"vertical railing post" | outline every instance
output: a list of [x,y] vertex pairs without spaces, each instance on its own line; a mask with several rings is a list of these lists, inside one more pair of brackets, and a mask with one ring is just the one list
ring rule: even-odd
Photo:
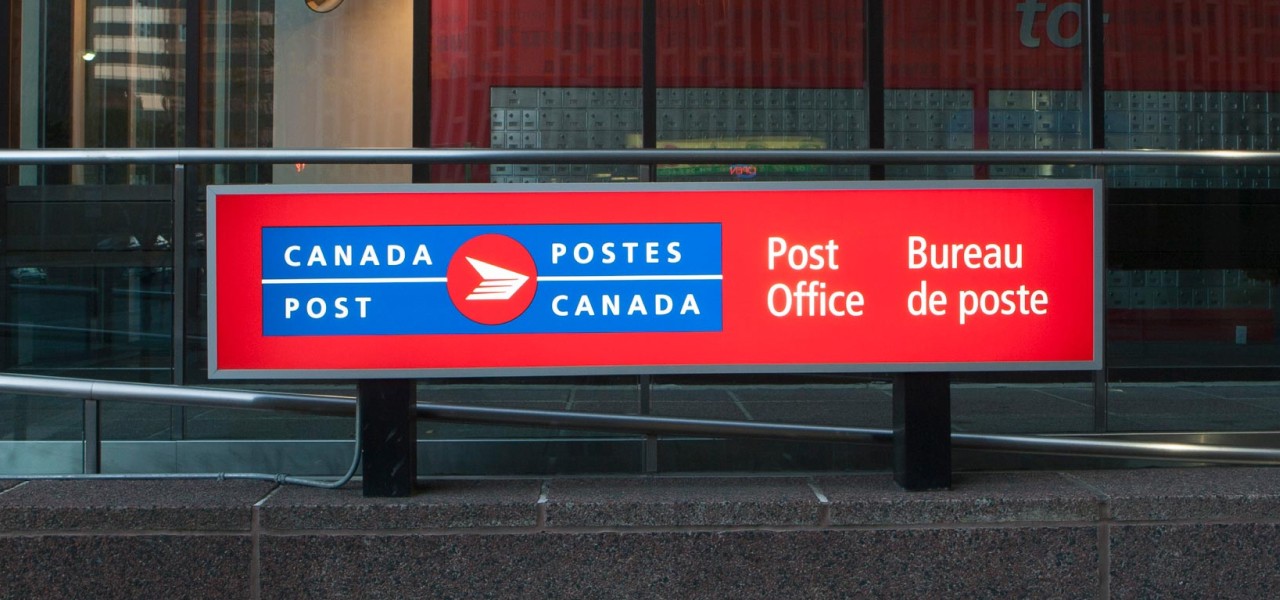
[[96,474],[101,473],[101,408],[100,401],[87,399],[82,401],[83,415],[83,473],[88,474]]
[[171,239],[172,257],[172,293],[173,297],[172,318],[172,346],[173,384],[178,385],[186,385],[185,360],[185,342],[186,270],[187,264],[185,231],[186,211],[186,165],[174,165],[173,186],[173,199]]
[[[657,461],[658,453],[657,435],[653,434],[646,434],[644,440],[642,462],[644,473],[656,473],[658,469]],[[652,386],[650,375],[641,375],[638,382],[639,388],[640,414],[647,416],[652,414],[651,396]]]
[[[172,263],[171,274],[172,296],[171,325],[172,383],[176,385],[183,385],[187,384],[186,375],[185,344],[186,334],[185,327],[187,288],[187,270],[185,228],[186,214],[187,169],[185,165],[177,164],[173,167],[172,195],[173,199],[171,238]],[[185,407],[176,406],[171,410],[171,439],[178,440],[185,438]]]

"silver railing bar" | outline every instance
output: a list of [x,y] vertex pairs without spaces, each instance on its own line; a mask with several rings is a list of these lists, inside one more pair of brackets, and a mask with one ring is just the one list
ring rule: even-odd
[[887,429],[839,427],[776,423],[698,419],[504,408],[417,403],[418,418],[446,422],[543,427],[561,429],[590,430],[647,435],[666,435],[769,439],[780,440],[863,443],[892,441],[892,430]]
[[1100,165],[1280,165],[1280,151],[1228,150],[745,150],[741,149],[705,150],[669,149],[487,149],[465,148],[247,148],[243,149],[163,148],[159,149],[66,149],[0,150],[0,165],[146,164],[235,164],[256,163],[413,164],[518,163],[665,164],[688,163],[708,164],[735,163],[792,164],[1077,164]]
[[355,401],[351,398],[179,386],[172,385],[132,383],[73,378],[8,374],[0,374],[0,393],[58,397],[92,401],[109,400],[171,405],[176,404],[212,408],[231,408],[286,411],[335,416],[349,416],[354,414]]
[[972,450],[1074,456],[1087,456],[1107,458],[1132,458],[1217,463],[1280,465],[1280,449],[1165,442],[1141,442],[1125,440],[1103,440],[1064,436],[1033,436],[951,433],[953,447]]
[[[884,443],[892,440],[892,429],[834,427],[792,424],[728,421],[465,406],[417,403],[417,418],[447,422],[543,427],[657,435],[728,437],[824,442]],[[355,400],[343,397],[130,383],[23,375],[0,374],[0,392],[99,401],[108,400],[207,407],[287,411],[345,417],[354,414]],[[1280,450],[1266,448],[1088,439],[1059,436],[1030,436],[952,433],[954,448],[971,450],[1201,462],[1280,465]]]

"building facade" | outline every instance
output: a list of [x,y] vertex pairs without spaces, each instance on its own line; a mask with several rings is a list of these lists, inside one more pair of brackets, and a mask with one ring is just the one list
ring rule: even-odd
[[[823,0],[799,3],[770,0],[481,0],[350,0],[328,13],[313,12],[302,0],[7,0],[5,30],[10,56],[3,131],[9,148],[340,148],[383,147],[581,149],[1280,150],[1280,2],[1272,0],[1116,0],[1094,5],[1060,0]],[[953,424],[957,431],[991,433],[1104,434],[1266,431],[1280,429],[1280,164],[1183,164],[1109,166],[1048,164],[812,165],[461,164],[444,166],[293,164],[192,166],[175,185],[174,167],[143,164],[15,165],[4,171],[0,364],[4,372],[206,386],[203,186],[226,183],[464,183],[717,182],[746,186],[765,181],[976,180],[1102,177],[1106,188],[1106,358],[1102,372],[972,373],[953,376]],[[10,396],[0,399],[0,456],[14,473],[275,470],[330,474],[345,469],[352,433],[349,419]],[[420,382],[421,400],[556,410],[888,428],[891,402],[889,375],[758,375],[441,380]],[[643,437],[421,422],[422,474],[875,469],[885,467],[881,451],[847,445]],[[353,395],[354,381],[245,382],[220,386]],[[85,444],[101,444],[100,464],[85,465]],[[1097,44],[1084,35],[1089,13],[1101,24]],[[178,270],[191,284],[175,287]]]

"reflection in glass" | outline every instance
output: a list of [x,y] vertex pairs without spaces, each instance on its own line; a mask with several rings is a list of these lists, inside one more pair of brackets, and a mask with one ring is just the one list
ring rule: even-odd
[[[474,147],[504,149],[617,149],[640,146],[641,1],[631,0],[603,3],[586,0],[489,0],[479,1],[440,0],[432,2],[431,147]],[[432,169],[432,182],[547,183],[641,181],[641,167],[634,165],[567,165],[496,164],[477,166],[443,166]]]
[[[184,0],[91,0],[86,4],[83,24],[77,20],[72,27],[84,32],[83,52],[76,53],[74,47],[61,51],[71,55],[73,75],[83,72],[83,81],[73,80],[71,122],[73,147],[101,148],[124,147],[128,148],[173,147],[182,145],[183,73],[185,50],[182,28],[185,20]],[[171,169],[136,165],[84,166],[84,179],[75,183],[102,184],[136,184],[163,183],[171,180]]]
[[[862,59],[862,2],[820,1],[796,4],[771,0],[754,0],[746,2],[673,2],[657,4],[657,148],[790,150],[855,149],[868,147],[868,133]],[[666,182],[774,181],[866,179],[867,167],[854,165],[675,164],[658,166],[657,179]]]
[[[1109,226],[1108,351],[1112,364],[1112,406],[1119,428],[1144,430],[1193,426],[1177,413],[1198,414],[1205,427],[1235,429],[1274,426],[1274,420],[1257,414],[1247,419],[1206,419],[1207,414],[1222,410],[1241,415],[1273,410],[1277,394],[1272,387],[1244,384],[1225,397],[1215,390],[1167,390],[1168,410],[1154,410],[1150,395],[1137,392],[1133,382],[1156,381],[1274,382],[1280,372],[1280,344],[1276,324],[1280,316],[1277,231],[1280,227],[1280,184],[1275,167],[1188,165],[1121,165],[1107,168],[1111,213]],[[1280,5],[1207,0],[1193,3],[1136,2],[1107,4],[1109,23],[1104,30],[1106,51],[1105,142],[1111,149],[1272,150],[1280,147],[1280,76],[1270,66],[1280,55],[1276,24],[1280,22]],[[1252,408],[1243,410],[1236,396]]]

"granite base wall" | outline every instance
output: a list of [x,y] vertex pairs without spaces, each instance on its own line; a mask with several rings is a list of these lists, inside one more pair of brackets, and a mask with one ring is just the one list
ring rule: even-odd
[[1280,468],[1210,468],[1125,471],[979,473],[958,474],[950,492],[902,493],[887,475],[760,477],[671,476],[528,479],[430,480],[412,499],[361,498],[358,486],[329,491],[241,481],[0,481],[0,598],[316,598],[629,597],[838,598],[842,597],[1239,598],[1276,597],[1280,583]]

